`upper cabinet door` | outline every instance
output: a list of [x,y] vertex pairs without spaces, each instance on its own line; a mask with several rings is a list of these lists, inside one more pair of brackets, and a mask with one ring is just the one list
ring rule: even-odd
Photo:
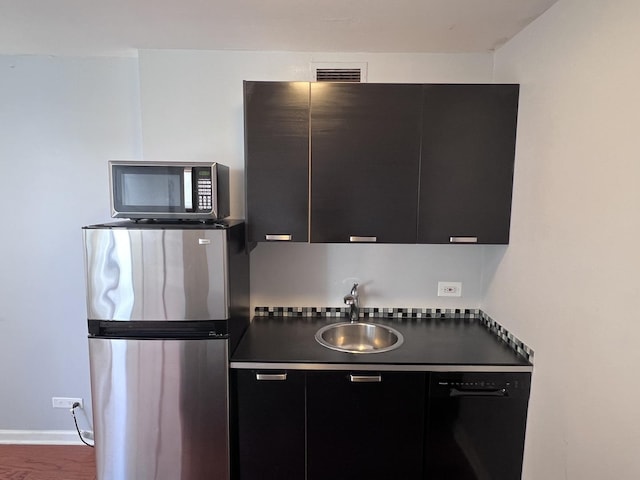
[[457,243],[508,244],[509,234],[519,86],[494,84],[476,85],[441,85],[424,85],[424,99],[418,231],[418,243]]
[[309,82],[244,82],[246,206],[248,234],[248,241],[286,240],[302,242],[308,241],[309,182]]
[[311,83],[311,242],[333,242],[374,241],[386,243],[416,243],[417,198],[420,151],[420,128],[422,87],[418,85],[327,83]]

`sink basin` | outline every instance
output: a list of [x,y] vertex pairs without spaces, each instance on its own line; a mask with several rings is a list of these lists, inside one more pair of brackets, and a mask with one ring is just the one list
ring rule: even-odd
[[326,325],[317,331],[315,335],[316,340],[322,345],[327,348],[343,352],[354,353],[381,353],[396,349],[401,346],[404,341],[402,334],[393,328],[384,325],[360,322],[356,323],[346,322]]

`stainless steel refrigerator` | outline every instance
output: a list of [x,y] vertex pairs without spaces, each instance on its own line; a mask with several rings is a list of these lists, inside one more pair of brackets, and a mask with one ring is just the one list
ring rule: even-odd
[[97,480],[225,480],[230,479],[228,359],[249,321],[249,261],[245,246],[244,222],[231,221],[216,225],[180,223],[124,222],[83,227],[85,255],[91,386],[97,473]]

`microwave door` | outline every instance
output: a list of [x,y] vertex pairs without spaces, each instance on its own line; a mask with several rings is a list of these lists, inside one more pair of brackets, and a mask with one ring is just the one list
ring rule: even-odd
[[[119,216],[124,213],[131,214],[155,216],[170,213],[184,213],[193,208],[193,193],[191,183],[191,168],[171,166],[146,166],[112,165],[112,199],[114,216]],[[189,185],[185,177],[189,177]]]

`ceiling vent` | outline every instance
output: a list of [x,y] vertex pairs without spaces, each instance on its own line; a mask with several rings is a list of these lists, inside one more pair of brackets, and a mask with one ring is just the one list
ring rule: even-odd
[[316,81],[321,82],[361,82],[361,73],[360,69],[318,69],[316,72]]
[[367,63],[349,64],[337,64],[315,63],[311,65],[313,81],[322,82],[348,82],[357,83],[366,82],[367,67]]

